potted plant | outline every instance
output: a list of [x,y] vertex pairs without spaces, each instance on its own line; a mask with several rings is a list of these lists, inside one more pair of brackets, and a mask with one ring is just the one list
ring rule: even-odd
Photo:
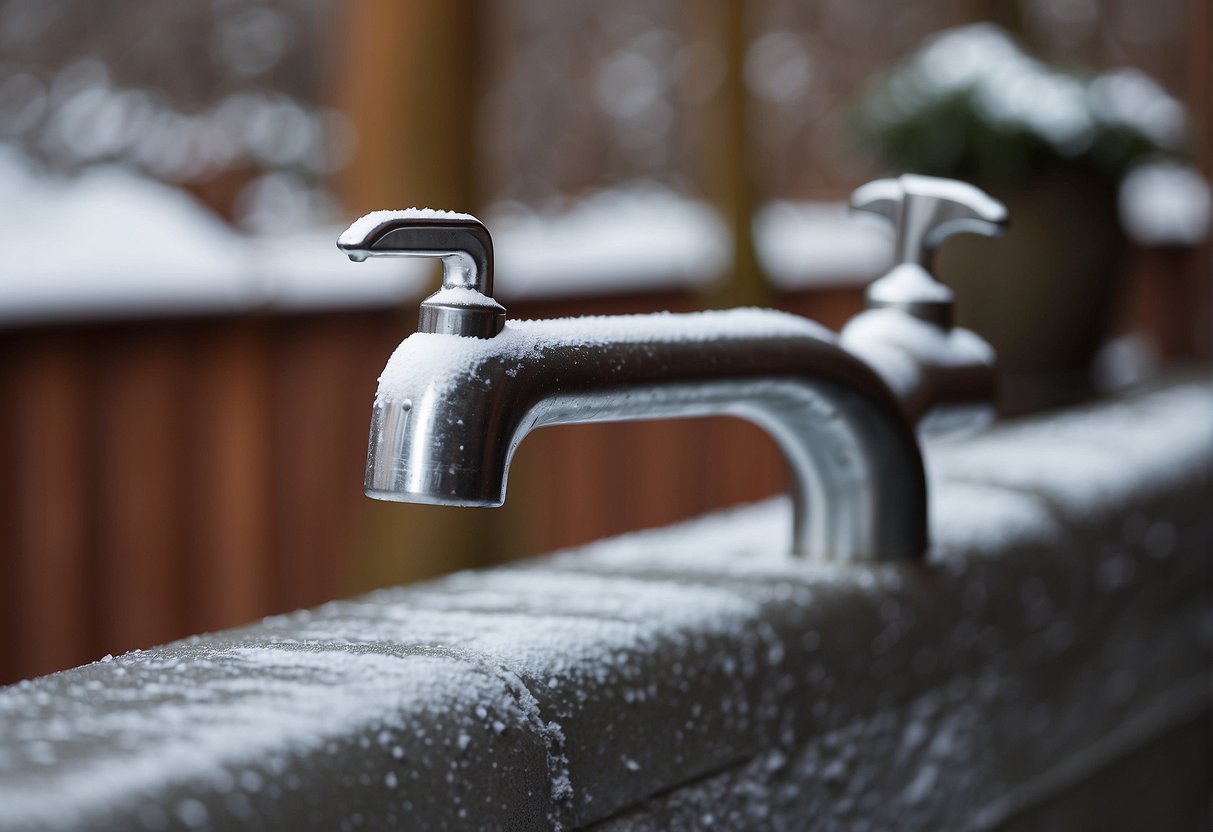
[[986,23],[941,32],[870,88],[857,106],[857,137],[896,169],[971,181],[1007,203],[1012,225],[999,247],[960,237],[942,250],[934,268],[957,291],[959,323],[983,333],[997,348],[1005,371],[1007,402],[1016,409],[1055,403],[1087,392],[1091,363],[1106,333],[1125,244],[1117,213],[1117,190],[1122,177],[1139,162],[1182,155],[1186,124],[1182,106],[1137,69],[1119,69],[1098,74],[1070,72],[1051,67],[1028,55],[1002,30]]

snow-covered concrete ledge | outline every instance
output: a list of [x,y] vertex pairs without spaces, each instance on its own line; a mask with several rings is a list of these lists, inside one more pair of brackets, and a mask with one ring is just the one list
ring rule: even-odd
[[989,828],[1097,773],[1151,738],[1198,720],[1207,708],[1208,475],[1213,464],[1213,394],[1203,382],[1182,384],[1056,417],[1007,425],[973,439],[929,449],[934,547],[927,565],[828,568],[787,559],[788,506],[779,500],[506,568],[459,574],[94,664],[0,690],[0,829],[318,828],[567,829]]

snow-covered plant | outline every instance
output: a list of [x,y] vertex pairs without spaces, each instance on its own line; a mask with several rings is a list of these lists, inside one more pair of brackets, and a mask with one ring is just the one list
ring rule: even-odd
[[887,162],[903,169],[993,183],[1024,182],[1061,168],[1085,167],[1116,182],[1134,165],[1149,158],[1183,156],[1186,132],[1183,106],[1137,69],[1118,69],[1096,74],[1080,74],[1051,67],[1025,53],[1004,31],[990,24],[977,24],[941,32],[871,87],[858,106],[856,123],[859,139],[875,149]]

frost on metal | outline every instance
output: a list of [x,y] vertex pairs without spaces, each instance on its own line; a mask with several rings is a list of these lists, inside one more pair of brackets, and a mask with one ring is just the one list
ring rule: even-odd
[[[448,335],[418,332],[405,339],[390,358],[379,380],[378,396],[385,400],[396,400],[419,379],[426,379],[440,393],[440,384],[450,385],[477,375],[486,360],[513,362],[542,355],[543,350],[568,346],[591,347],[626,343],[649,344],[658,349],[662,343],[676,343],[806,336],[830,342],[837,340],[835,334],[822,326],[795,314],[776,314],[769,310],[747,308],[682,314],[658,313],[634,315],[587,316],[542,320],[506,321],[503,330],[492,339],[454,338]],[[460,302],[469,303],[467,294],[454,296]],[[443,290],[438,297],[445,302],[449,290]]]
[[456,574],[430,584],[394,589],[34,680],[0,691],[0,829],[305,827],[322,828],[572,829],[600,823],[607,829],[794,828],[986,828],[1085,777],[1150,737],[1188,723],[1205,707],[1206,664],[1200,641],[1210,528],[1204,487],[1213,459],[1213,396],[1205,385],[1179,385],[1133,399],[1003,428],[964,442],[929,447],[934,547],[926,564],[814,565],[786,557],[787,502],[771,501],[671,528],[640,533],[506,569]]
[[444,288],[430,295],[426,299],[427,303],[457,306],[481,306],[493,304],[493,300],[475,289],[464,286],[456,286],[448,288]]

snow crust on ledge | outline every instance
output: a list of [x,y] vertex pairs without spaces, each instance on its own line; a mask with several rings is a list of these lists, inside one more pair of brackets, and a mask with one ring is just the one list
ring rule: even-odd
[[1024,419],[963,442],[938,442],[924,456],[929,475],[1037,494],[1070,517],[1098,517],[1135,495],[1155,493],[1200,474],[1208,468],[1213,452],[1213,395],[1207,382],[1175,386],[1113,404],[1075,409],[1044,419]]

